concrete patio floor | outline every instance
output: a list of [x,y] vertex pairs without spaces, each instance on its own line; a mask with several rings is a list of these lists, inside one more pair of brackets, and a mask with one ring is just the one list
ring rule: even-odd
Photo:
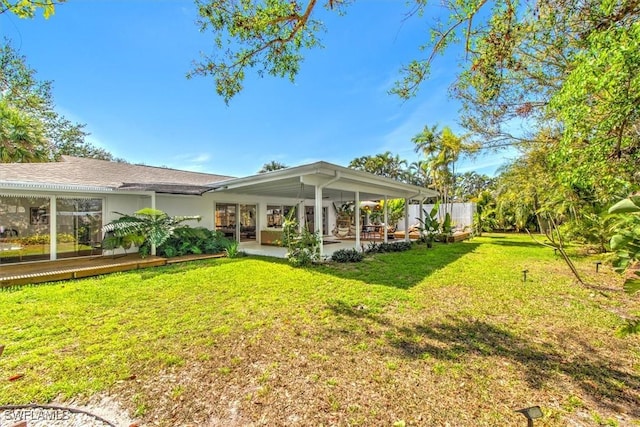
[[[268,256],[280,258],[285,258],[287,248],[268,245],[262,245],[254,241],[248,242],[240,242],[239,250],[251,255],[255,255]],[[339,240],[334,238],[326,238],[323,247],[323,256],[326,258],[330,258],[333,253],[338,250],[356,248],[356,240],[350,239]],[[377,243],[381,243],[382,239],[368,239],[366,240],[360,240],[359,250],[366,249],[369,244],[373,242]],[[389,242],[400,241],[400,239],[389,239]]]

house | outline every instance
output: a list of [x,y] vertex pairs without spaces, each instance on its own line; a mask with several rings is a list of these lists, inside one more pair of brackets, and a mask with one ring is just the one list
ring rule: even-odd
[[[0,263],[35,261],[100,254],[98,243],[102,240],[101,227],[119,217],[119,213],[132,213],[145,207],[159,209],[170,215],[201,215],[202,221],[191,224],[218,230],[242,243],[257,245],[269,242],[281,227],[284,216],[295,207],[300,222],[327,239],[336,227],[336,216],[331,204],[349,201],[359,206],[360,201],[393,198],[422,201],[437,194],[431,190],[321,161],[301,166],[241,178],[148,166],[65,156],[59,161],[51,163],[18,163],[0,164]],[[354,246],[360,248],[360,232],[354,235]],[[356,230],[362,227],[360,216],[356,214]]]

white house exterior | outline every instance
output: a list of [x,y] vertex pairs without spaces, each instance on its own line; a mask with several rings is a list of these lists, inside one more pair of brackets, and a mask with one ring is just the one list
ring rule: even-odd
[[[0,263],[47,260],[96,254],[95,243],[102,240],[101,227],[125,213],[129,214],[145,207],[157,208],[171,215],[200,215],[202,220],[189,225],[219,230],[235,240],[261,243],[267,232],[279,229],[283,214],[295,206],[301,222],[326,238],[337,225],[332,203],[354,202],[357,207],[360,201],[399,198],[421,201],[436,195],[434,191],[324,162],[320,162],[242,178],[64,156],[61,161],[52,163],[22,163],[0,164]],[[358,231],[354,236],[354,246],[360,248]],[[356,228],[360,231],[360,215],[356,215]]]

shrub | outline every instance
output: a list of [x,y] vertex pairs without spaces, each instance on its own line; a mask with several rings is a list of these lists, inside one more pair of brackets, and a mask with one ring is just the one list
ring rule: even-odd
[[[60,243],[73,243],[77,240],[75,238],[72,234],[66,233],[58,233],[57,236],[57,242]],[[48,242],[49,238],[48,240],[47,238],[47,244]]]
[[225,252],[228,258],[235,258],[239,256],[239,244],[237,241],[233,240],[234,241],[229,241],[225,249]]
[[401,241],[390,243],[379,243],[371,242],[365,250],[365,253],[370,254],[378,253],[395,252],[400,252],[405,251],[411,249],[412,246],[411,242]]
[[[225,238],[222,232],[209,230],[203,227],[194,227],[182,226],[173,230],[173,234],[161,245],[157,249],[158,256],[172,257],[193,254],[209,254],[225,252],[230,244],[229,239]],[[141,248],[142,252],[150,250],[149,243],[145,241],[145,245]]]
[[38,245],[49,244],[50,242],[50,238],[48,234],[36,234],[18,239],[15,239],[25,245]]
[[335,251],[331,257],[332,261],[343,263],[352,262],[358,262],[362,261],[364,257],[362,253],[353,248],[350,249],[342,249]]

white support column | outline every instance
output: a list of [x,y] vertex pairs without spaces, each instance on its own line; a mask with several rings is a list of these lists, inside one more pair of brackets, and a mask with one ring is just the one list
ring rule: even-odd
[[50,256],[50,260],[57,260],[57,197],[54,195],[50,197],[49,221],[50,245],[49,243]]
[[[154,191],[151,195],[151,207],[154,211],[156,208],[156,194]],[[155,244],[152,244],[151,247],[151,255],[154,256],[156,255],[156,248]]]
[[323,188],[319,185],[315,185],[315,196],[314,219],[314,232],[318,233],[319,241],[319,253],[321,260],[323,255],[323,243],[322,222],[323,218],[322,217],[323,212],[322,209],[322,202]]
[[303,227],[305,227],[306,215],[305,209],[306,209],[304,200],[303,200],[298,204],[297,208],[298,228],[298,232],[302,231]]
[[264,206],[263,203],[256,203],[256,209],[255,216],[256,214],[255,223],[255,231],[256,235],[255,239],[258,244],[261,244],[261,235],[260,230],[262,229],[262,225],[266,218],[266,209],[264,210],[261,208]]
[[240,240],[241,224],[240,218],[241,220],[240,211],[240,204],[236,204],[235,207],[236,211],[235,216],[235,239],[239,244]]
[[355,239],[355,249],[360,252],[362,249],[360,241],[361,232],[360,213],[361,213],[360,206],[360,195],[358,190],[355,193],[355,207],[354,205],[355,223],[356,232]]
[[216,229],[216,213],[217,205],[215,201],[213,201],[213,222],[211,230],[215,231]]
[[383,222],[384,220],[383,235],[383,241],[388,244],[388,228],[389,224],[388,223],[389,219],[388,212],[388,198],[385,194],[384,201],[384,217]]
[[410,241],[409,232],[409,199],[405,199],[404,213],[405,227],[405,241]]

